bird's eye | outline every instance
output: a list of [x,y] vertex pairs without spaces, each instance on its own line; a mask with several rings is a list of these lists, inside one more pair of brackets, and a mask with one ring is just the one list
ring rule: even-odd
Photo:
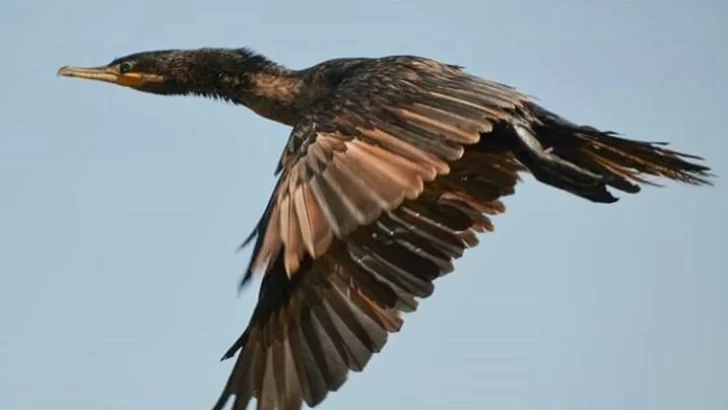
[[119,70],[121,74],[130,72],[132,67],[130,63],[123,63],[119,66]]

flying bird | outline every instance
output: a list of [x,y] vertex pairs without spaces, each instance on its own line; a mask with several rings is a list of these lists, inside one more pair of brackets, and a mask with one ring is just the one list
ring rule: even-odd
[[711,185],[710,168],[701,164],[703,158],[668,149],[665,144],[627,139],[613,132],[574,123],[536,103],[535,99],[507,85],[472,75],[460,67],[413,55],[331,59],[304,69],[290,69],[250,49],[204,48],[150,51],[132,54],[95,68],[61,67],[58,75],[102,81],[153,94],[205,96],[245,106],[261,116],[292,127],[276,168],[277,182],[256,227],[242,245],[254,244],[251,259],[239,286],[244,287],[255,274],[262,275],[259,298],[248,325],[222,359],[238,356],[214,410],[220,410],[231,400],[235,410],[246,409],[253,398],[260,410],[313,408],[344,384],[350,371],[362,371],[374,353],[381,351],[391,333],[401,330],[404,313],[416,311],[419,301],[434,293],[434,280],[453,271],[453,262],[478,243],[478,233],[493,231],[492,216],[506,211],[501,199],[512,194],[526,172],[542,183],[596,203],[615,203],[614,191],[634,194],[656,177],[694,185]]

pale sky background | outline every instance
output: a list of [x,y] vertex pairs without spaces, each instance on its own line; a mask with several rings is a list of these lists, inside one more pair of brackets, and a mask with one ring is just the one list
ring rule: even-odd
[[[289,131],[236,106],[208,100],[152,96],[109,85],[55,77],[59,65],[103,65],[115,57],[142,50],[210,46],[249,46],[297,69],[333,57],[418,54],[465,66],[470,72],[505,82],[540,98],[543,104],[573,120],[647,140],[668,140],[681,150],[705,155],[719,177],[728,174],[728,137],[725,128],[728,105],[728,3],[720,0],[696,2],[638,1],[394,1],[338,2],[171,1],[3,0],[0,6],[0,324],[0,408],[5,410],[208,409],[220,393],[233,361],[217,361],[247,324],[259,282],[237,297],[236,286],[250,252],[234,253],[259,217],[274,183],[273,170]],[[354,374],[339,392],[329,396],[319,409],[640,410],[728,410],[728,248],[726,244],[728,196],[723,178],[714,189],[669,185],[665,189],[650,188],[610,206],[593,204],[528,180],[506,201],[510,211],[496,219],[497,231],[459,261],[455,273],[439,281],[436,292],[361,374]]]

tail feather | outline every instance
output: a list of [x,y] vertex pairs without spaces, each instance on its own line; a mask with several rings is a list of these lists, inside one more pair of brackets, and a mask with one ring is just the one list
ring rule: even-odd
[[659,145],[667,146],[667,143],[644,142],[617,137],[610,133],[603,132],[596,134],[576,134],[586,142],[582,148],[582,153],[616,174],[628,179],[643,183],[652,183],[639,175],[641,174],[662,177],[681,182],[696,185],[702,185],[711,184],[709,171],[708,167],[689,161],[694,160],[703,161],[702,157],[683,153],[665,148]]
[[[699,156],[684,153],[666,148],[667,143],[640,141],[623,138],[611,131],[601,131],[592,127],[577,125],[535,104],[530,105],[536,120],[527,126],[537,143],[528,142],[529,135],[516,127],[514,134],[521,138],[521,148],[518,157],[541,182],[563,189],[596,202],[613,202],[618,200],[605,189],[609,187],[628,193],[639,193],[641,184],[659,186],[652,178],[663,178],[692,185],[712,185],[710,168],[697,162],[705,160]],[[595,174],[591,184],[585,183],[584,178]],[[584,172],[574,171],[573,166]]]

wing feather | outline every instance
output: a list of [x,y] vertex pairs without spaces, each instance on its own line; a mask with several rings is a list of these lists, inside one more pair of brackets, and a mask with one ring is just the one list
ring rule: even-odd
[[257,239],[245,282],[254,271],[264,271],[259,299],[247,329],[224,357],[240,352],[227,384],[214,410],[220,410],[231,396],[235,396],[234,409],[244,409],[254,397],[260,410],[299,409],[304,402],[312,408],[344,383],[349,371],[362,371],[374,353],[382,351],[389,334],[401,330],[404,313],[416,310],[420,299],[432,295],[436,278],[453,271],[453,261],[478,242],[476,232],[493,229],[487,215],[504,211],[497,198],[512,193],[521,170],[510,155],[492,155],[467,147],[478,146],[484,134],[521,105],[525,97],[504,86],[465,75],[458,68],[425,61],[406,59],[393,62],[397,69],[368,76],[352,76],[342,82],[336,94],[309,109],[295,127],[281,159],[279,181],[256,231]]

